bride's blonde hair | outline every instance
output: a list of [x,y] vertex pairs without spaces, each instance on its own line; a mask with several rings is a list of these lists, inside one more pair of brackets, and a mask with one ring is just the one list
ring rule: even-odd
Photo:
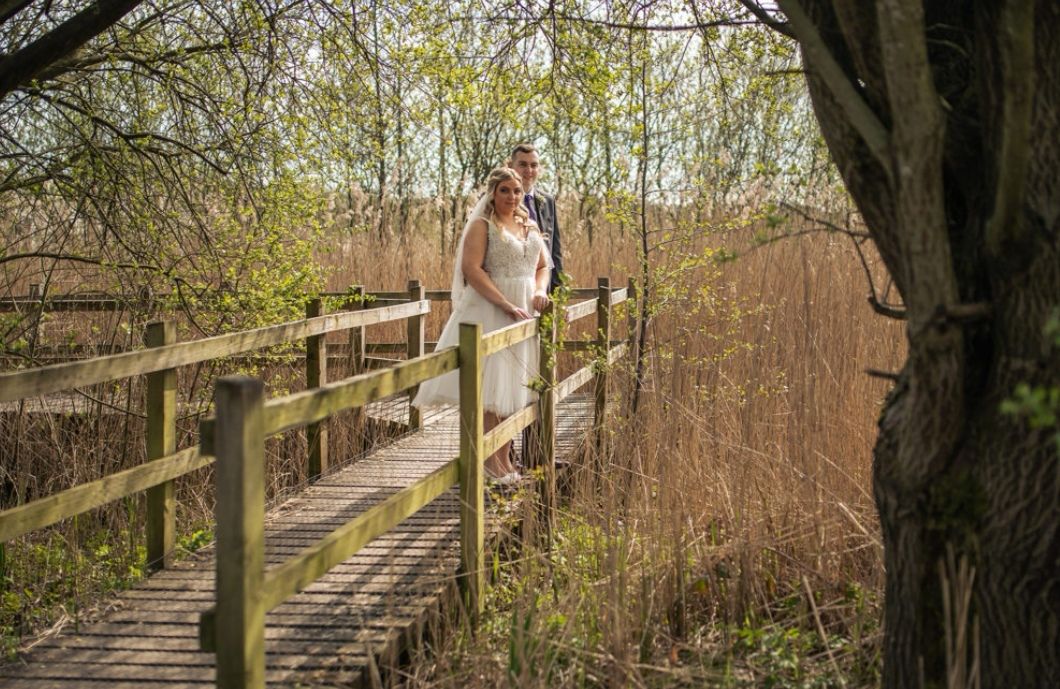
[[[508,180],[515,180],[523,190],[521,177],[515,170],[509,167],[502,166],[492,170],[487,179],[487,186],[485,194],[486,200],[480,216],[492,221],[495,213],[494,195],[499,184]],[[524,201],[521,200],[515,211],[516,217],[521,218],[525,223],[529,218],[529,212]]]

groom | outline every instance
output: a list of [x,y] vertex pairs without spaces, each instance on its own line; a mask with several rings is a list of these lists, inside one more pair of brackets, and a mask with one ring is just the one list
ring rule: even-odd
[[524,201],[529,211],[530,219],[535,221],[544,235],[551,254],[553,266],[551,271],[549,292],[553,291],[561,284],[562,266],[562,253],[559,229],[557,224],[555,198],[543,192],[535,190],[535,184],[542,168],[538,152],[532,144],[522,143],[514,147],[507,164],[521,176],[525,195]]

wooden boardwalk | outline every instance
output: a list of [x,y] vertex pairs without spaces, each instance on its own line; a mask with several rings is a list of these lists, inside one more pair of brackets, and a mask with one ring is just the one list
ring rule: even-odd
[[[369,687],[378,668],[393,667],[406,645],[419,640],[429,619],[453,600],[460,534],[457,491],[455,487],[267,615],[267,681],[271,687]],[[77,631],[44,639],[17,661],[0,666],[0,686],[14,689],[77,688],[209,687],[215,683],[215,655],[199,650],[199,615],[214,603],[214,560],[210,547],[120,594],[95,621]],[[325,477],[273,509],[267,514],[266,557],[269,566],[283,561],[369,507],[429,474],[460,452],[455,409],[425,418],[425,428]],[[558,405],[556,440],[558,459],[567,459],[577,450],[593,421],[593,399],[574,394]],[[402,414],[391,408],[381,416]]]

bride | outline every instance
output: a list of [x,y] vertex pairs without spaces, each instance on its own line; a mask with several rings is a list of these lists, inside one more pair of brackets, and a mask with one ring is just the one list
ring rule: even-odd
[[[488,178],[486,191],[470,215],[457,248],[452,289],[452,313],[436,344],[439,349],[458,343],[460,322],[481,322],[484,332],[496,330],[517,321],[531,318],[548,304],[547,290],[551,268],[549,252],[537,225],[529,218],[520,177],[513,169],[503,167],[492,170]],[[504,419],[532,402],[536,397],[527,384],[537,375],[538,355],[535,339],[530,339],[487,357],[483,367],[484,428],[488,431]],[[420,408],[459,402],[458,372],[452,372],[423,383],[411,404]],[[515,483],[520,477],[511,461],[511,441],[485,460],[486,475],[499,483]]]

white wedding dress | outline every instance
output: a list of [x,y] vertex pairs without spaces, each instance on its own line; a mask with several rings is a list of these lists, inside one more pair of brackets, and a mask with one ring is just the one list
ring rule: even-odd
[[[535,276],[544,241],[540,233],[535,230],[528,233],[526,239],[519,239],[492,221],[487,221],[487,245],[483,267],[496,287],[513,304],[533,314],[532,299],[536,288]],[[484,409],[503,417],[509,416],[536,400],[536,394],[528,386],[537,375],[539,355],[536,336],[487,357],[484,363],[482,384]],[[439,338],[437,350],[459,343],[459,323],[482,323],[484,334],[515,323],[511,317],[483,297],[473,288],[469,286],[459,291],[450,316]],[[454,371],[423,383],[412,402],[413,406],[422,408],[459,402],[459,373]],[[455,260],[459,263],[461,256],[459,250]]]

